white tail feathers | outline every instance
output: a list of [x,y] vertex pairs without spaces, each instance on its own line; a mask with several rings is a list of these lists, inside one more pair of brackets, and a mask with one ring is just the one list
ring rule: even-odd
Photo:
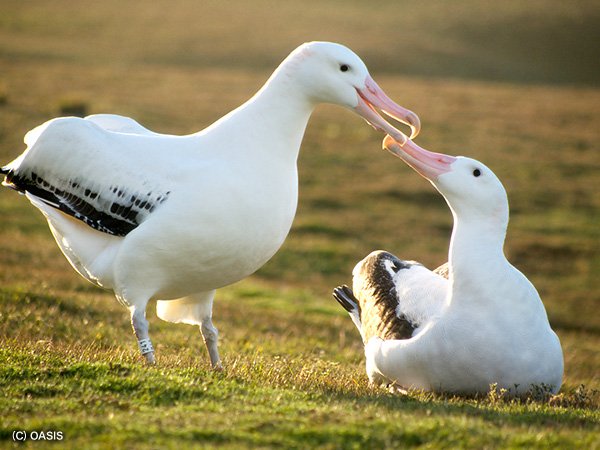
[[157,301],[156,310],[158,317],[165,321],[173,323],[182,323],[192,325],[200,325],[208,319],[212,318],[212,305],[215,292],[213,289],[212,291],[205,292],[188,297],[172,300],[161,300]]

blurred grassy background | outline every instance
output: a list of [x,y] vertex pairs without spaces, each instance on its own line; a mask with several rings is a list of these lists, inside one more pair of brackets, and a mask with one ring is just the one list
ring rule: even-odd
[[[432,150],[475,157],[490,166],[505,184],[512,208],[506,248],[509,259],[534,282],[541,294],[565,352],[567,390],[581,384],[600,389],[600,281],[600,153],[600,101],[599,78],[600,6],[599,2],[546,0],[493,2],[469,0],[413,2],[389,0],[367,5],[357,1],[187,1],[121,2],[7,1],[0,2],[0,162],[8,162],[23,150],[22,137],[31,128],[75,106],[92,113],[109,112],[131,116],[155,131],[183,134],[199,130],[249,98],[290,51],[305,40],[331,40],[346,44],[362,57],[376,80],[394,100],[418,113],[424,126],[417,142]],[[452,217],[440,196],[409,168],[380,149],[381,136],[353,114],[336,107],[321,106],[309,124],[300,157],[300,203],[293,230],[280,252],[252,278],[222,291],[215,304],[215,322],[221,333],[226,364],[235,365],[236,359],[266,355],[274,366],[281,356],[334,361],[350,383],[366,383],[358,334],[329,294],[335,285],[349,282],[353,264],[373,249],[384,248],[406,259],[419,259],[431,268],[445,262]],[[70,361],[68,348],[92,343],[114,359],[136,360],[126,312],[107,294],[88,285],[72,271],[56,247],[41,215],[24,199],[5,189],[0,192],[0,287],[0,346],[30,355],[39,343],[57,357]],[[189,364],[198,353],[199,337],[188,328],[158,322],[150,307],[151,329],[159,353],[170,364]],[[14,417],[27,414],[22,404]]]

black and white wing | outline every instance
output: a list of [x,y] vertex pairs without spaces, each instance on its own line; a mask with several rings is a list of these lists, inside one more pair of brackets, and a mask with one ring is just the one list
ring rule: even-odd
[[409,339],[416,335],[423,326],[439,315],[444,307],[448,284],[448,280],[441,275],[433,272],[416,262],[400,260],[389,252],[374,251],[358,263],[353,271],[353,289],[341,287],[334,290],[334,297],[350,314],[352,319],[358,327],[365,344],[374,336],[384,340],[401,339]]
[[98,115],[83,119],[69,117],[51,120],[29,132],[24,139],[28,147],[23,154],[2,169],[5,179],[3,184],[37,199],[83,222],[93,229],[116,236],[124,236],[134,229],[168,198],[171,192],[173,178],[167,175],[175,164],[171,144],[181,138],[151,132],[131,119],[112,115]]

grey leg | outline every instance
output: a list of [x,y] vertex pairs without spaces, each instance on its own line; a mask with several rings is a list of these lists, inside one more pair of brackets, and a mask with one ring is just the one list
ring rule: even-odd
[[211,363],[212,369],[220,371],[223,369],[218,350],[218,332],[217,328],[213,324],[210,315],[208,318],[204,318],[200,327],[200,329],[203,339],[208,351]]
[[148,331],[149,326],[145,316],[145,309],[134,306],[130,306],[131,317],[131,321],[134,333],[138,341],[140,351],[145,360],[149,364],[155,364],[155,355]]

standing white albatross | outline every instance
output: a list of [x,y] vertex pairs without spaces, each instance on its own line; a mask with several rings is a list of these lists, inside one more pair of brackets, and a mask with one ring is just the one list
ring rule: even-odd
[[505,389],[512,395],[524,394],[534,386],[544,386],[556,394],[561,386],[563,373],[563,358],[559,339],[550,327],[545,309],[535,288],[523,274],[509,263],[502,252],[509,216],[508,200],[502,184],[493,172],[479,161],[464,157],[454,157],[425,150],[410,141],[400,144],[388,136],[384,139],[384,147],[399,157],[433,184],[446,200],[453,214],[454,226],[451,238],[448,263],[432,272],[414,261],[403,261],[388,252],[375,251],[358,263],[353,271],[353,289],[343,286],[334,289],[334,297],[349,313],[365,344],[366,368],[369,379],[376,384],[392,383],[398,387],[469,394],[486,393],[492,384]]
[[184,136],[163,135],[149,131],[131,119],[114,115],[94,115],[83,119],[70,117],[50,120],[25,135],[26,151],[1,170],[6,176],[4,184],[26,194],[29,200],[42,211],[61,250],[78,273],[97,285],[114,291],[117,299],[129,308],[133,327],[141,352],[149,363],[156,361],[144,312],[148,302],[157,298],[157,316],[171,322],[199,325],[214,368],[221,367],[217,346],[217,331],[212,322],[212,307],[215,290],[247,277],[258,269],[275,254],[288,234],[295,214],[298,194],[297,171],[298,152],[309,117],[318,103],[333,103],[352,109],[374,126],[402,141],[407,138],[381,117],[375,108],[410,126],[415,136],[420,126],[416,115],[391,101],[373,80],[361,59],[346,47],[335,43],[315,42],[301,45],[286,58],[255,96],[201,132]]

